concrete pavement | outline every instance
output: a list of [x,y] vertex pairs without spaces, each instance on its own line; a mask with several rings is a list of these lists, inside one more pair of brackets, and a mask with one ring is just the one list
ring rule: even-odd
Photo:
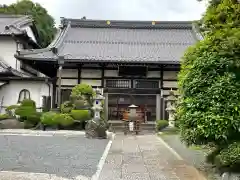
[[176,153],[170,148],[160,139],[155,135],[141,135],[137,136],[129,135],[125,136],[121,134],[117,134],[114,140],[102,170],[99,180],[206,180],[194,167],[190,166]]

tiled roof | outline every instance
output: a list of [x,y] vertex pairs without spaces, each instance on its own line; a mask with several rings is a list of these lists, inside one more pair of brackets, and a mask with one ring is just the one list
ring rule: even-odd
[[11,68],[0,56],[0,74],[9,74],[7,75],[11,74],[15,76],[21,77],[25,77],[26,76],[25,74],[18,71],[18,70]]
[[24,29],[21,28],[24,26],[32,23],[33,21],[29,16],[19,15],[12,15],[0,14],[0,35],[22,34],[25,33]]
[[[179,63],[181,57],[186,49],[197,41],[196,36],[192,28],[192,22],[173,22],[169,21],[163,22],[139,21],[119,21],[87,20],[66,19],[62,19],[62,27],[60,32],[49,47],[40,51],[30,51],[20,52],[19,57],[24,59],[47,60],[56,60],[58,56],[64,56],[66,61],[93,62],[99,61],[102,62],[128,62],[161,63],[168,62]],[[57,50],[57,53],[52,53]]]

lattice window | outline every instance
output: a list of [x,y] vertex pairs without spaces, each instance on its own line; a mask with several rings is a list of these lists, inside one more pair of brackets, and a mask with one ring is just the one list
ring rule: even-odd
[[130,81],[128,80],[106,80],[106,87],[111,88],[130,88]]

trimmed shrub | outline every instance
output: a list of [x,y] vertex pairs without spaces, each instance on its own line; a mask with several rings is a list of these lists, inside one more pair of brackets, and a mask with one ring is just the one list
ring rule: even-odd
[[90,119],[90,115],[89,110],[72,110],[71,113],[71,115],[75,121],[76,120],[81,121],[81,122],[86,121]]
[[47,113],[43,113],[40,119],[42,124],[45,125],[50,126],[54,126],[58,125],[58,122],[55,121],[54,118],[56,114],[55,112],[45,112]]
[[240,164],[240,142],[236,142],[232,144],[231,144],[226,148],[225,148],[221,151],[220,151],[219,155],[216,156],[215,161],[216,166],[221,170],[221,169],[225,169],[229,171],[236,171],[240,172],[240,168],[239,170]]
[[28,116],[31,116],[36,114],[36,105],[34,101],[29,99],[24,99],[21,103],[21,105],[15,110],[15,114],[20,116],[20,120],[27,120]]
[[12,117],[16,115],[15,114],[16,109],[20,106],[18,105],[11,105],[9,106],[5,109],[7,114]]
[[157,120],[156,123],[156,130],[159,131],[167,127],[168,125],[168,121],[166,120]]
[[53,117],[53,121],[58,123],[60,125],[64,127],[70,126],[74,124],[74,119],[68,114],[55,114],[54,119]]
[[30,106],[20,106],[20,107],[16,109],[15,114],[20,116],[22,118],[26,119],[27,117],[28,116],[29,116],[36,113],[36,109]]
[[80,110],[85,107],[85,102],[82,98],[82,100],[75,100],[74,103],[74,109],[79,110]]
[[35,101],[34,101],[30,99],[25,99],[21,102],[21,106],[29,106],[35,108],[36,108],[36,104]]
[[7,114],[0,114],[0,120],[10,119],[9,118],[11,117]]
[[73,108],[73,103],[70,101],[66,101],[62,104],[61,105],[61,113],[70,113]]
[[41,119],[42,113],[40,112],[35,112],[35,113],[28,115],[26,120],[32,123],[32,124],[36,124],[35,125],[40,122],[40,117]]
[[73,97],[79,97],[83,95],[88,95],[92,96],[94,95],[94,91],[92,87],[93,86],[91,86],[87,84],[80,84],[76,85],[72,90],[71,95]]

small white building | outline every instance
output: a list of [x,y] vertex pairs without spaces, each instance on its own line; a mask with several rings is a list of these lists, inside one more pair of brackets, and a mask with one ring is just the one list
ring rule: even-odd
[[7,106],[14,105],[20,103],[24,98],[29,98],[35,101],[38,108],[40,108],[44,105],[51,106],[51,102],[50,97],[52,93],[52,86],[49,78],[43,74],[39,72],[15,58],[14,56],[16,52],[25,49],[36,49],[41,47],[38,44],[38,35],[37,30],[34,24],[32,19],[28,16],[16,15],[6,15],[0,14],[0,113],[4,113]]

